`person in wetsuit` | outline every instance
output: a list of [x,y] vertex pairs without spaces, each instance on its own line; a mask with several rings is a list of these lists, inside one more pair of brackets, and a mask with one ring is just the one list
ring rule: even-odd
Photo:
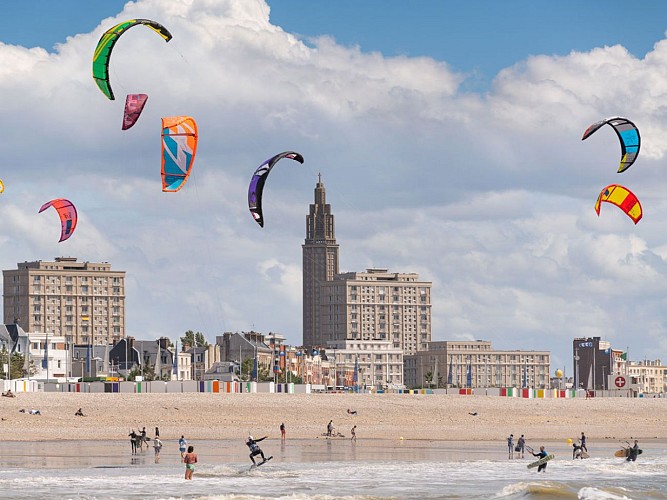
[[250,454],[249,456],[254,465],[256,465],[256,462],[254,458],[257,454],[261,456],[263,463],[266,459],[261,449],[257,443],[267,438],[269,436],[265,436],[256,440],[254,440],[252,436],[248,436],[248,441],[247,439],[246,444],[250,450]]
[[[539,457],[539,460],[548,456],[548,454],[545,450],[544,446],[540,446],[540,451],[536,454],[537,453],[532,453],[534,457]],[[547,462],[544,462],[538,466],[538,468],[537,472],[545,471],[547,466]]]

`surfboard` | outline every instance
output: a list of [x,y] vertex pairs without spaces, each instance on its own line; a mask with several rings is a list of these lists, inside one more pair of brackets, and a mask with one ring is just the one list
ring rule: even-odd
[[527,465],[527,468],[530,469],[536,467],[545,463],[555,458],[555,454],[551,454],[538,460]]
[[267,462],[273,458],[273,456],[270,456],[263,461],[256,464],[253,464],[250,468],[250,470],[253,470],[255,468],[259,467]]
[[586,459],[591,457],[590,456],[587,452],[583,451],[582,451],[580,455],[582,459]]
[[[628,456],[629,448],[624,448],[620,450],[619,450],[614,453],[615,457],[618,457],[623,458]],[[641,455],[643,452],[642,448],[638,450],[638,455]]]

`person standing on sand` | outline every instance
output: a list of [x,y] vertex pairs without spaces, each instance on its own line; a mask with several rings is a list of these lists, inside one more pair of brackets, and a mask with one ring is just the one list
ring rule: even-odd
[[517,442],[516,451],[521,453],[520,454],[520,458],[524,458],[525,440],[525,438],[523,434],[522,434],[518,440]]
[[327,433],[326,435],[330,437],[331,435],[332,437],[333,429],[334,429],[333,424],[331,419],[327,426]]
[[197,455],[194,451],[194,446],[190,445],[187,450],[187,452],[183,457],[183,461],[186,465],[185,474],[185,480],[191,480],[193,473],[195,469],[195,465],[193,465],[197,463]]
[[283,423],[280,424],[281,440],[284,441],[285,441],[286,437],[286,431],[285,424]]
[[187,441],[185,439],[183,434],[179,440],[179,449],[181,456],[181,462],[183,462],[184,456],[186,452]]
[[351,430],[351,441],[356,442],[356,425],[354,425]]
[[514,441],[513,434],[509,434],[511,435],[507,438],[508,449],[509,453],[508,459],[513,459],[514,447]]
[[159,429],[156,425],[155,430],[155,437],[158,438],[159,438]]

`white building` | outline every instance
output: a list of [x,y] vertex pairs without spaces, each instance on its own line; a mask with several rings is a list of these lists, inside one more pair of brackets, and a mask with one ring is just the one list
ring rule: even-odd
[[41,332],[28,332],[27,334],[29,343],[28,362],[36,368],[37,372],[30,376],[31,379],[49,381],[66,382],[69,369],[68,364],[70,358],[65,337]]
[[[357,377],[356,385],[360,387],[380,389],[403,388],[403,350],[399,347],[395,347],[391,341],[365,340],[348,340],[337,342],[329,342],[326,351],[326,355],[333,373],[353,373],[356,365]],[[338,386],[346,385],[349,386],[353,385],[349,379],[344,385],[340,379],[334,383]]]
[[640,391],[645,394],[660,394],[666,392],[667,386],[667,366],[664,366],[659,359],[657,360],[628,361],[627,366],[627,373],[638,386]]

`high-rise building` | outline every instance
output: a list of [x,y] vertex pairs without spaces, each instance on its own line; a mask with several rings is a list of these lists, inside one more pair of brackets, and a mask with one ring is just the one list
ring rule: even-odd
[[88,344],[113,343],[125,336],[125,271],[112,271],[109,263],[78,262],[74,257],[57,257],[54,262],[41,261],[18,263],[16,270],[3,270],[3,289],[4,323],[18,323],[27,332],[43,332],[65,337],[67,342]]
[[601,340],[600,336],[590,338],[574,338],[573,345],[574,385],[576,389],[596,390],[604,390],[608,389],[608,377],[612,372],[612,353],[611,344],[607,341]]
[[336,275],[333,280],[322,284],[320,310],[322,334],[328,341],[357,340],[374,340],[391,342],[391,347],[401,349],[406,356],[427,349],[427,343],[431,341],[431,282],[420,281],[418,273],[392,273],[385,269],[368,269],[364,272],[349,272]]
[[326,197],[325,188],[319,175],[318,182],[314,191],[315,203],[310,205],[310,210],[306,220],[306,237],[305,242],[302,246],[303,304],[303,346],[323,346],[329,340],[321,329],[320,317],[321,285],[332,280],[338,272],[339,262],[339,247],[335,239],[334,217],[331,212],[331,206],[326,203]]

